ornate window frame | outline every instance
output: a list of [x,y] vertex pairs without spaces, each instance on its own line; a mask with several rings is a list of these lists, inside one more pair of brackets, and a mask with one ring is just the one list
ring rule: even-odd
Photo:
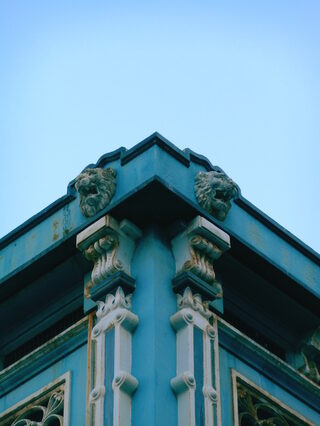
[[[38,406],[45,408],[41,405],[44,400],[49,401],[50,397],[48,398],[49,395],[54,393],[54,391],[63,390],[63,399],[64,403],[63,412],[63,426],[70,426],[70,398],[71,376],[71,371],[68,372],[48,384],[29,396],[10,407],[0,414],[0,424],[4,426],[10,426],[15,423],[15,421],[25,413],[27,414],[33,407]],[[20,424],[19,420],[18,424]]]
[[237,384],[240,383],[245,384],[243,385],[254,393],[261,395],[262,398],[274,406],[290,418],[290,417],[294,417],[297,421],[297,422],[301,421],[301,426],[316,426],[316,424],[312,422],[296,411],[278,399],[240,373],[234,369],[231,369],[232,390],[233,398],[233,408],[234,426],[240,426],[239,419],[238,394],[238,389]]

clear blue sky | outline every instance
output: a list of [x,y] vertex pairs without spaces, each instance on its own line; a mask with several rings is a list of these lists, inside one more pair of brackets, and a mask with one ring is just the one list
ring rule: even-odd
[[50,1],[0,0],[0,236],[4,235],[65,193],[68,183],[89,163],[95,162],[101,155],[122,145],[129,148],[153,132],[158,131],[182,149],[188,147],[206,156],[215,164],[223,168],[241,187],[243,195],[270,216],[313,248],[320,252],[320,1],[300,0],[202,1],[142,1],[54,0]]

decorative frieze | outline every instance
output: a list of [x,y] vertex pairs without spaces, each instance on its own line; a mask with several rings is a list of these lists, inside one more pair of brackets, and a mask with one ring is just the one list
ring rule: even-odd
[[314,331],[305,339],[301,342],[299,351],[295,353],[288,354],[288,362],[315,383],[320,385],[320,327],[319,327]]
[[227,176],[223,171],[219,169],[208,172],[200,172],[196,175],[195,180],[194,189],[197,200],[201,207],[208,211],[211,215],[220,220],[224,220],[226,217],[231,207],[231,200],[238,194],[238,188],[234,181]]
[[102,168],[86,168],[76,179],[75,187],[79,194],[79,203],[82,214],[88,217],[92,217],[105,208],[110,202],[116,190],[116,177],[117,175],[115,170],[111,168],[104,169]]
[[207,300],[222,299],[222,289],[221,284],[217,281],[214,269],[214,261],[218,259],[224,252],[230,248],[230,237],[223,231],[201,216],[198,216],[190,222],[185,230],[174,238],[171,242],[172,248],[176,263],[176,276],[173,282],[174,291],[181,292],[187,285],[196,292],[201,294]]
[[177,335],[177,376],[171,380],[171,386],[177,397],[178,405],[178,426],[194,426],[198,425],[211,426],[217,425],[220,411],[218,393],[218,375],[216,374],[218,353],[217,344],[216,320],[214,315],[208,308],[208,302],[204,302],[199,294],[193,294],[188,286],[182,295],[177,294],[177,301],[178,311],[169,319]]
[[69,404],[70,382],[70,373],[66,373],[66,374],[38,391],[9,409],[0,415],[0,424],[3,426],[16,426],[31,425],[44,426],[48,425],[69,426]]

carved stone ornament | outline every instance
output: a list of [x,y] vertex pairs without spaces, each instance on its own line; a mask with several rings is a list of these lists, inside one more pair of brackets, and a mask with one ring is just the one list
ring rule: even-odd
[[75,187],[79,194],[79,203],[82,214],[88,217],[94,216],[108,205],[114,195],[116,188],[116,171],[111,168],[106,169],[100,168],[88,168],[83,171],[76,179]]
[[112,311],[121,308],[131,310],[131,300],[132,294],[125,296],[122,288],[118,287],[115,295],[111,294],[107,294],[105,302],[97,301],[98,309],[96,313],[97,317],[101,319],[107,315]]
[[270,400],[261,393],[252,389],[241,382],[237,382],[237,394],[238,416],[238,426],[245,426],[257,425],[266,426],[305,426],[310,424],[299,418],[275,402]]
[[30,407],[30,409],[18,417],[10,426],[45,426],[49,425],[56,426],[63,426],[64,422],[63,415],[63,406],[64,402],[63,391],[58,391],[52,393],[46,404],[38,405],[34,405]]
[[224,252],[230,248],[230,239],[229,235],[201,216],[197,216],[188,224],[186,229],[174,238],[171,242],[173,252],[176,262],[176,271],[178,275],[186,271],[190,271],[202,280],[207,283],[216,290],[216,298],[222,298],[222,289],[220,283],[217,282],[213,262],[220,257]]
[[213,267],[213,261],[221,256],[223,251],[216,245],[204,237],[200,235],[196,235],[190,238],[190,249],[191,259],[185,262],[182,269],[183,271],[188,270],[192,272],[200,278],[212,285],[217,287],[218,291],[218,297],[222,297],[222,290],[221,286],[215,279],[215,273]]
[[96,284],[114,273],[123,269],[122,263],[120,259],[116,259],[116,254],[119,244],[119,237],[116,232],[112,230],[108,230],[106,235],[102,238],[97,241],[86,249],[84,253],[86,258],[94,263],[94,267],[92,273],[92,283]]
[[201,315],[207,319],[208,319],[212,316],[212,312],[210,311],[208,305],[210,304],[207,302],[202,300],[202,298],[199,294],[195,294],[193,295],[191,290],[188,286],[184,291],[183,295],[177,294],[177,305],[179,310],[186,308],[190,308],[195,311],[198,311]]
[[[35,392],[26,396],[24,400],[20,400],[0,413],[0,426],[64,426],[69,425],[70,419],[70,404],[71,372],[69,371],[64,374]],[[4,407],[6,407],[6,402],[4,397]]]
[[110,215],[106,215],[101,218],[85,229],[77,235],[77,248],[82,251],[86,258],[93,262],[93,267],[90,280],[85,284],[85,297],[89,298],[93,289],[116,274],[120,272],[130,276],[131,261],[135,247],[135,241],[141,236],[141,232],[134,224],[124,218],[120,223]]
[[208,172],[200,172],[196,175],[195,180],[194,189],[197,200],[201,207],[208,211],[211,215],[220,220],[224,220],[226,217],[231,207],[231,202],[229,201],[236,196],[238,192],[238,188],[234,181],[227,176],[223,171],[215,170]]

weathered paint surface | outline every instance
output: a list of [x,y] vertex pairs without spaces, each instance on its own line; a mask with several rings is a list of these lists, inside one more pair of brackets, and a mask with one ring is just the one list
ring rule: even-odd
[[232,382],[232,368],[253,382],[268,393],[296,411],[316,425],[319,425],[319,414],[308,407],[308,405],[299,400],[264,376],[250,367],[245,363],[238,359],[232,354],[226,350],[220,347],[219,351],[220,365],[220,377],[222,412],[222,425],[227,426],[234,426],[233,418],[234,412],[233,405]]
[[[234,203],[225,221],[221,222],[210,219],[227,232],[243,241],[283,271],[299,282],[306,288],[320,297],[320,267],[310,258],[306,256],[270,229],[263,223],[243,209],[240,205]],[[194,192],[194,177],[200,171],[205,170],[204,166],[191,161],[189,167],[178,160],[165,150],[157,145],[153,145],[122,166],[120,160],[108,162],[108,167],[114,168],[117,172],[117,189],[109,208],[113,206],[121,199],[154,176],[158,176],[164,180],[170,188],[179,192],[198,208],[200,213],[204,216],[209,216],[198,206]],[[0,252],[0,280],[3,280],[17,269],[22,268],[34,259],[42,255],[71,235],[78,233],[85,225],[91,222],[81,214],[78,204],[78,199],[75,199],[6,246]]]
[[163,236],[155,229],[150,229],[143,236],[137,248],[132,267],[132,275],[136,277],[136,288],[132,300],[132,312],[139,312],[139,325],[134,333],[132,350],[133,356],[132,373],[139,381],[139,386],[133,398],[132,426],[177,426],[177,405],[175,396],[170,388],[170,379],[175,375],[176,367],[176,338],[169,321],[170,316],[176,311],[176,297],[171,288],[171,280],[175,273],[175,267],[170,249],[163,241]]
[[19,402],[69,371],[71,371],[71,392],[70,397],[71,401],[70,412],[70,426],[84,426],[86,415],[86,376],[87,354],[87,346],[83,345],[63,359],[57,362],[36,376],[21,385],[0,399],[0,412],[1,412]]

